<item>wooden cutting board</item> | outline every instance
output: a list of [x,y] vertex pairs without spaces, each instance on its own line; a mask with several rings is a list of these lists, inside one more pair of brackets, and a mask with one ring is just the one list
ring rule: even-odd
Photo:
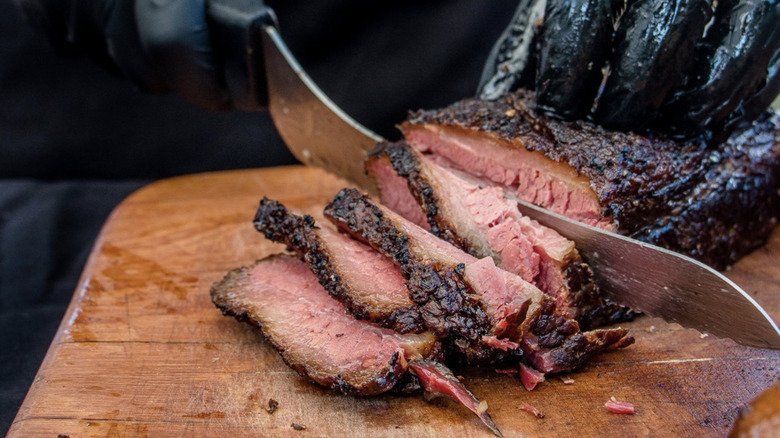
[[[208,288],[228,271],[284,249],[255,232],[251,222],[259,199],[265,195],[298,210],[319,211],[345,183],[314,168],[291,167],[194,175],[159,181],[131,195],[111,215],[98,239],[70,305],[46,357],[8,434],[12,437],[250,436],[351,437],[488,437],[492,434],[469,412],[450,401],[425,402],[422,397],[385,395],[371,398],[343,397],[307,382],[285,366],[279,356],[252,327],[223,316],[210,301]],[[743,347],[645,316],[627,325],[636,337],[635,346],[601,355],[582,370],[563,376],[553,376],[530,393],[513,376],[503,375],[490,368],[456,370],[468,387],[480,398],[488,401],[492,416],[506,436],[725,436],[739,409],[780,377],[780,352]],[[728,275],[756,298],[776,320],[780,320],[780,229],[773,234],[771,242],[737,264]],[[619,415],[608,412],[602,405],[612,397],[635,404],[636,415]],[[546,414],[542,420],[518,408],[524,401]],[[278,400],[278,409],[271,414],[266,411],[270,399]]]

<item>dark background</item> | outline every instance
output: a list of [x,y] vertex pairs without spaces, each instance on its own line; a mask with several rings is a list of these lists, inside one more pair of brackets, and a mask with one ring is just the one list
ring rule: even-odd
[[[28,27],[10,0],[0,0],[0,334],[0,433],[9,428],[58,327],[99,229],[112,209],[131,192],[154,180],[188,173],[294,164],[266,113],[215,113],[190,105],[175,95],[150,95],[137,92],[130,83],[110,75],[85,58],[62,58]],[[400,137],[394,127],[411,109],[439,107],[474,93],[486,54],[512,14],[517,0],[460,1],[268,1],[279,17],[281,33],[310,75],[338,105],[360,122],[389,139]]]

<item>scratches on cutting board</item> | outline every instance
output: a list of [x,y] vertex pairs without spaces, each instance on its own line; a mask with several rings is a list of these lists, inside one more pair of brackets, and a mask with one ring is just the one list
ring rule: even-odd
[[[266,394],[263,389],[265,376],[260,373],[232,373],[226,379],[220,379],[209,382],[198,388],[192,388],[185,406],[183,417],[196,418],[213,422],[223,422],[227,427],[232,428],[236,427],[247,428],[253,432],[260,433],[264,430],[279,427],[284,421],[279,422],[275,415],[269,415],[266,409],[269,398],[275,398],[273,394]],[[280,402],[280,412],[284,407],[284,403]]]
[[[668,364],[676,364],[696,362],[724,361],[724,358],[712,357],[706,357],[704,358],[698,358],[676,359],[655,360],[644,362],[643,363],[647,365]],[[767,357],[750,357],[748,358],[742,358],[739,360],[748,361],[755,361],[772,360]]]

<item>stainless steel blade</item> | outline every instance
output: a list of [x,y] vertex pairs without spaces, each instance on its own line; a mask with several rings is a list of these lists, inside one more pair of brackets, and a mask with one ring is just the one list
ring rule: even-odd
[[[780,330],[765,311],[746,293],[722,274],[688,257],[574,221],[516,199],[522,213],[557,231],[575,242],[579,251],[597,274],[604,293],[616,301],[651,315],[720,337],[727,337],[747,346],[780,349]],[[288,49],[275,28],[267,26],[262,34],[269,94],[269,108],[275,124],[290,150],[305,164],[321,167],[352,182],[371,194],[376,195],[375,183],[364,173],[363,163],[368,153],[382,138],[360,125],[347,115],[324,94],[302,69]]]
[[720,337],[728,337],[741,344],[761,348],[780,349],[780,331],[774,321],[754,299],[728,278],[711,268],[691,258],[665,249],[580,223],[520,200],[513,197],[522,213],[555,230],[576,243],[577,249],[598,277],[601,288],[605,295],[620,303],[653,316]]
[[263,33],[263,45],[269,96],[269,109],[276,127],[290,150],[302,163],[323,168],[354,183],[371,194],[376,194],[374,183],[365,173],[363,165],[368,153],[382,138],[359,124],[347,115],[324,94],[299,65],[274,27],[268,25]]

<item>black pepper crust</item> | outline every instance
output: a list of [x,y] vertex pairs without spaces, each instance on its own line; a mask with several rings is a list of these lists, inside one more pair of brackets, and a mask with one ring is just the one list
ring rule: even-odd
[[[407,236],[366,196],[354,189],[348,188],[340,191],[325,209],[325,215],[340,228],[367,242],[371,246],[395,260],[406,278],[412,300],[418,304],[427,327],[436,334],[447,339],[449,350],[462,355],[462,360],[467,363],[486,362],[503,359],[501,351],[486,346],[481,337],[491,334],[490,322],[473,289],[463,277],[465,266],[461,264],[448,265],[412,250]],[[566,318],[556,311],[554,300],[545,294],[533,314],[516,315],[516,323],[535,338],[535,346],[524,340],[521,344],[524,352],[510,350],[509,355],[523,355],[522,361],[533,362],[535,356],[549,349],[555,371],[569,371],[580,367],[595,354],[607,348],[621,348],[633,343],[633,337],[628,336],[627,330],[620,328],[581,333],[578,322]]]
[[725,142],[710,149],[705,143],[680,143],[660,137],[645,137],[631,133],[609,131],[585,121],[566,122],[536,113],[532,95],[522,89],[494,101],[487,101],[474,98],[466,99],[439,110],[422,110],[412,113],[401,128],[405,130],[417,125],[436,124],[496,139],[505,147],[540,152],[553,161],[570,165],[579,174],[589,179],[603,209],[602,216],[611,217],[619,233],[690,255],[721,270],[764,242],[780,214],[780,195],[776,192],[780,181],[780,117],[770,111],[746,129],[734,134]]
[[635,238],[669,248],[689,255],[719,269],[723,269],[751,251],[765,244],[780,216],[780,115],[767,115],[752,124],[752,128],[733,135],[717,149],[708,152],[707,158],[708,166],[701,179],[687,196],[676,200],[670,204],[671,210],[668,215],[657,215],[630,235]]
[[386,160],[397,174],[405,179],[410,191],[415,198],[425,214],[427,221],[431,228],[431,233],[473,255],[479,257],[489,256],[486,254],[477,254],[475,248],[465,239],[458,235],[453,225],[440,214],[440,203],[438,194],[422,172],[422,164],[416,155],[411,152],[411,146],[402,142],[391,143],[387,142],[380,142],[370,153],[366,163],[367,173],[371,173],[368,165],[371,161],[380,160]]
[[[232,316],[240,322],[245,322],[260,329],[265,339],[274,346],[286,364],[300,375],[314,382],[347,395],[374,395],[383,393],[393,388],[402,378],[407,371],[405,361],[401,361],[399,354],[395,353],[387,364],[378,372],[371,376],[366,375],[366,380],[358,382],[348,383],[339,375],[330,375],[313,368],[307,364],[306,358],[298,358],[293,355],[289,346],[284,345],[264,328],[264,322],[255,314],[251,310],[232,300],[231,290],[243,287],[243,283],[247,281],[252,266],[235,269],[231,271],[219,282],[213,284],[210,290],[210,295],[213,303],[226,316]],[[281,256],[273,255],[268,258]]]
[[[468,239],[459,235],[454,225],[442,214],[438,192],[422,171],[423,164],[418,153],[406,142],[381,142],[370,152],[368,160],[384,160],[390,164],[395,172],[406,180],[408,188],[426,215],[432,233],[476,257],[480,258],[493,255],[480,253]],[[586,330],[603,325],[633,320],[635,314],[631,309],[601,297],[599,290],[593,280],[593,273],[589,266],[578,256],[569,260],[562,268],[562,276],[571,295],[571,305],[581,310],[578,320],[582,329]]]
[[617,303],[610,299],[602,297],[600,290],[594,281],[594,275],[589,265],[580,259],[569,260],[562,268],[566,285],[572,296],[571,301],[582,311],[577,319],[582,330],[589,330],[597,327],[631,321],[637,316],[631,308]]
[[291,212],[282,203],[263,197],[254,219],[254,226],[270,240],[285,244],[309,265],[310,269],[317,277],[320,283],[330,294],[343,303],[356,319],[365,319],[402,333],[420,333],[426,329],[417,306],[411,305],[395,309],[376,309],[362,304],[352,299],[353,295],[350,291],[351,285],[345,281],[338,268],[332,264],[328,244],[319,237],[315,220],[309,215],[301,216]]
[[393,223],[385,218],[383,212],[355,189],[342,189],[325,209],[324,214],[341,229],[364,241],[382,253],[390,257],[399,265],[407,283],[411,298],[419,307],[425,326],[439,336],[448,340],[454,350],[465,355],[469,362],[486,360],[494,355],[481,341],[482,336],[490,333],[490,323],[474,292],[463,279],[463,265],[447,266],[433,261],[421,262],[410,249],[408,239]]

